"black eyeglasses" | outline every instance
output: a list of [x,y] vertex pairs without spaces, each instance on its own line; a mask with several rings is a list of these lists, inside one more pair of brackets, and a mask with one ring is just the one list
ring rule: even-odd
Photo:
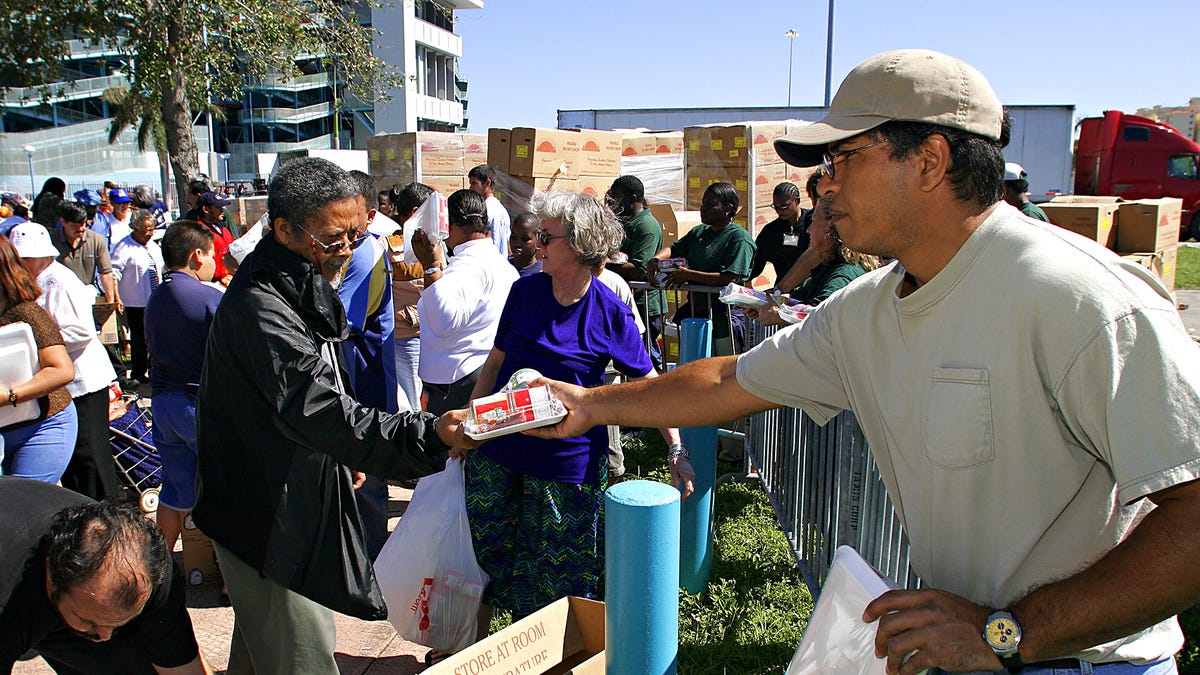
[[552,235],[543,230],[539,230],[535,233],[535,237],[542,246],[547,246],[553,239],[565,238],[569,235]]
[[840,160],[849,157],[858,152],[877,145],[888,142],[886,138],[852,149],[834,153],[824,152],[822,160],[822,166],[825,173],[828,178],[833,179],[835,175],[835,163]]
[[297,225],[295,226],[309,236],[314,245],[322,249],[324,255],[336,255],[347,249],[351,248],[365,235],[357,230],[351,230],[345,233],[346,240],[341,240],[326,244],[310,232],[301,226]]

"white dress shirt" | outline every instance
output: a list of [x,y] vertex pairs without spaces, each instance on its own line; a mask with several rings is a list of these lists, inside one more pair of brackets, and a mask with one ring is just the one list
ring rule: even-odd
[[36,302],[57,321],[65,346],[75,368],[75,379],[66,386],[73,398],[104,389],[116,379],[116,374],[103,346],[97,337],[92,310],[95,293],[94,288],[83,284],[73,271],[56,261],[39,274],[36,281],[42,292]]
[[437,384],[453,383],[482,366],[494,345],[498,321],[507,299],[511,285],[519,278],[518,272],[496,248],[491,240],[485,238],[471,240],[457,246],[441,277],[424,289],[417,305],[421,327],[419,376],[424,381]]
[[152,290],[161,283],[164,264],[160,247],[155,241],[149,241],[143,245],[129,235],[115,245],[111,254],[114,279],[117,280],[119,295],[124,305],[136,308],[144,308],[147,304]]

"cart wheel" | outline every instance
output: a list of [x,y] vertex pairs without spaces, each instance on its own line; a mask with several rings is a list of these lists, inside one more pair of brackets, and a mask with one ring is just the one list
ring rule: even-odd
[[153,513],[158,509],[160,488],[154,488],[141,493],[139,500],[139,507],[146,513]]

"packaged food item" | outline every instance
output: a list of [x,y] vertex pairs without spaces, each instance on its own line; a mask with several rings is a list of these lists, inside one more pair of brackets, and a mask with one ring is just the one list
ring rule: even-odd
[[676,258],[668,258],[660,260],[658,264],[658,271],[654,279],[655,285],[663,285],[670,274],[682,268],[686,268],[688,262],[686,258],[678,257]]
[[765,293],[748,287],[732,283],[724,287],[718,299],[728,305],[750,308],[756,308],[771,301],[771,297]]
[[531,369],[520,369],[513,374],[504,388],[495,394],[472,400],[470,406],[471,418],[464,422],[466,435],[476,440],[483,440],[532,428],[554,424],[566,416],[565,408],[547,385],[529,386],[529,382],[542,377],[538,371]]

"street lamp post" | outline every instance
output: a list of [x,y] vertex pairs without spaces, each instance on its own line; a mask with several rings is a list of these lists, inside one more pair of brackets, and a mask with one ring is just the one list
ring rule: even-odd
[[28,165],[31,184],[31,197],[36,197],[36,187],[34,174],[33,155],[36,149],[33,145],[24,145],[24,150],[27,154]]
[[788,107],[791,107],[792,91],[792,70],[794,50],[794,39],[799,35],[794,29],[790,29],[784,34],[789,40],[789,57],[788,80]]

